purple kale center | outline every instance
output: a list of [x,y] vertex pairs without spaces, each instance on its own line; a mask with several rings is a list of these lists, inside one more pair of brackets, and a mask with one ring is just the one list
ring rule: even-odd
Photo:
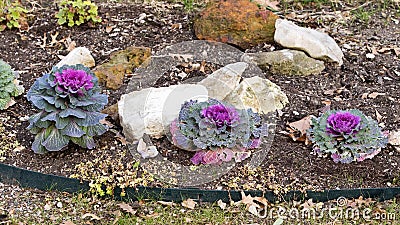
[[215,104],[203,109],[201,112],[201,116],[208,119],[215,124],[217,128],[221,128],[225,125],[229,126],[233,124],[234,123],[239,121],[239,113],[233,108],[227,107],[222,104]]
[[92,81],[92,76],[88,74],[84,71],[82,70],[66,69],[61,72],[60,74],[58,71],[55,75],[55,79],[54,81],[57,86],[58,90],[63,92],[76,93],[80,96],[84,95],[83,94],[83,90],[87,91],[91,89],[94,85]]
[[327,127],[326,129],[328,133],[335,135],[349,135],[354,133],[358,131],[360,126],[361,118],[358,116],[354,115],[349,112],[337,112],[335,113],[330,115],[327,119]]

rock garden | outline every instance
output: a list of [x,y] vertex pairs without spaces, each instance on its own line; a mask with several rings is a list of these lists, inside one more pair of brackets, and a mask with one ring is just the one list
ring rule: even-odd
[[[1,136],[0,163],[4,165],[45,174],[76,179],[86,184],[93,195],[132,197],[125,190],[141,187],[183,189],[253,191],[273,193],[277,200],[284,200],[283,196],[292,191],[321,193],[325,190],[395,189],[388,198],[398,197],[400,182],[400,21],[399,2],[395,0],[378,2],[326,1],[251,1],[245,0],[194,2],[155,1],[147,2],[92,1],[39,1],[0,2],[0,53],[0,126]],[[3,171],[0,180],[14,179]],[[378,193],[374,197],[386,197]]]

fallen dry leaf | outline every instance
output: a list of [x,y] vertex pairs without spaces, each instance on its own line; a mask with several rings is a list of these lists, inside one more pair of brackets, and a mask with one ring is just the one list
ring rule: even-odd
[[323,94],[328,95],[334,95],[336,90],[337,89],[332,89],[330,90],[324,91]]
[[115,137],[120,141],[123,146],[126,146],[127,145],[127,141],[124,136],[122,136],[120,132],[118,132]]
[[115,218],[112,224],[114,225],[118,223],[119,220],[122,215],[121,211],[117,210],[118,211],[114,211],[113,214],[114,216],[115,214]]
[[176,205],[177,204],[173,202],[161,201],[157,201],[157,203],[158,203],[165,206],[170,206],[171,207]]
[[312,209],[316,208],[316,204],[314,203],[313,202],[312,198],[309,199],[299,206],[303,208],[301,209]]
[[223,200],[219,200],[218,199],[217,204],[223,211],[224,209],[225,211],[227,204],[222,201]]
[[145,218],[156,218],[160,216],[161,215],[157,212],[153,212],[153,213],[146,215],[140,215],[140,217]]
[[41,48],[45,48],[46,47],[47,35],[45,32],[42,39],[43,43],[43,44],[40,45]]
[[376,112],[376,117],[378,122],[382,122],[381,121],[383,117],[377,110],[375,110]]
[[59,41],[57,41],[57,38],[59,34],[59,32],[56,32],[54,35],[50,34],[51,38],[51,42],[50,42],[49,46],[53,46],[55,44],[59,43]]
[[307,131],[311,126],[311,116],[307,116],[298,121],[293,122],[288,124],[289,128],[286,129],[290,131],[289,135],[293,140],[294,141],[306,142],[307,145],[309,141],[307,138],[307,134],[306,136]]
[[194,209],[197,203],[193,200],[189,198],[189,199],[183,201],[181,204],[183,207],[191,209]]
[[59,225],[75,225],[72,221],[68,220],[68,221],[63,222]]
[[386,95],[385,93],[374,92],[369,94],[368,93],[368,98],[370,98],[374,99],[379,96]]
[[368,98],[368,94],[370,93],[363,93],[361,97],[361,99],[367,99]]
[[83,215],[82,218],[83,219],[88,218],[86,217],[90,217],[90,220],[101,220],[101,218],[94,214],[90,213],[87,213]]
[[388,142],[388,143],[392,145],[399,146],[400,144],[400,130],[396,130],[398,131],[392,131],[389,133]]
[[372,200],[372,198],[363,199],[363,196],[358,197],[360,198],[354,200],[355,204],[356,202],[359,207],[363,205],[368,206],[373,203],[374,203],[376,202]]
[[176,23],[178,24],[173,24],[171,25],[171,29],[182,29],[182,24],[180,23]]
[[344,100],[340,97],[338,96],[337,96],[333,98],[336,102],[337,100],[339,102]]
[[262,0],[255,0],[253,1],[260,5],[262,6],[260,7],[267,7],[273,10],[278,11],[281,9],[278,7],[279,3],[279,1]]
[[114,26],[107,26],[105,30],[107,32],[105,33],[109,33],[114,29],[112,28],[116,27],[115,24]]
[[389,47],[384,47],[378,50],[379,53],[386,53],[390,52],[389,53],[393,50],[393,51],[397,57],[398,56],[400,55],[400,47],[395,46],[391,46]]
[[250,205],[249,205],[247,210],[252,214],[256,216],[260,215],[259,214],[258,210],[257,209],[256,205],[252,205],[254,204]]
[[101,124],[105,125],[109,128],[111,128],[115,126],[109,121],[105,119],[103,119],[99,121]]
[[266,217],[266,213],[267,207],[269,203],[268,200],[263,197],[253,197],[249,194],[250,195],[246,195],[242,190],[241,194],[242,196],[242,200],[234,204],[236,205],[241,204],[245,204],[246,206],[246,210],[247,210],[252,214],[260,218],[264,218]]
[[119,207],[126,212],[133,214],[137,213],[136,212],[136,210],[134,210],[129,204],[123,203],[121,203],[117,205],[119,206]]
[[76,42],[75,41],[71,41],[68,45],[67,51],[68,50],[70,52],[76,48]]

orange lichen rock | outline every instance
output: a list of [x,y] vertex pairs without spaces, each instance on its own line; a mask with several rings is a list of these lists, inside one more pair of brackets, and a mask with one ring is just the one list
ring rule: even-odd
[[275,22],[279,17],[268,10],[260,9],[257,4],[248,0],[220,0],[222,1],[214,2],[207,6],[205,10],[201,12],[199,17],[195,20],[194,27],[195,34],[199,39],[222,42],[236,45],[244,49],[254,46],[261,43],[274,43]]

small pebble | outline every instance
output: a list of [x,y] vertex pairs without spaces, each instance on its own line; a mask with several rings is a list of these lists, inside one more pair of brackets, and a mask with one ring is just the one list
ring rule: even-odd
[[375,55],[371,53],[367,53],[366,56],[367,59],[374,59],[375,57]]
[[347,49],[351,49],[351,46],[348,44],[343,44],[343,48]]
[[24,117],[20,117],[19,120],[23,122],[26,121],[30,120],[29,119],[29,116],[22,116]]

